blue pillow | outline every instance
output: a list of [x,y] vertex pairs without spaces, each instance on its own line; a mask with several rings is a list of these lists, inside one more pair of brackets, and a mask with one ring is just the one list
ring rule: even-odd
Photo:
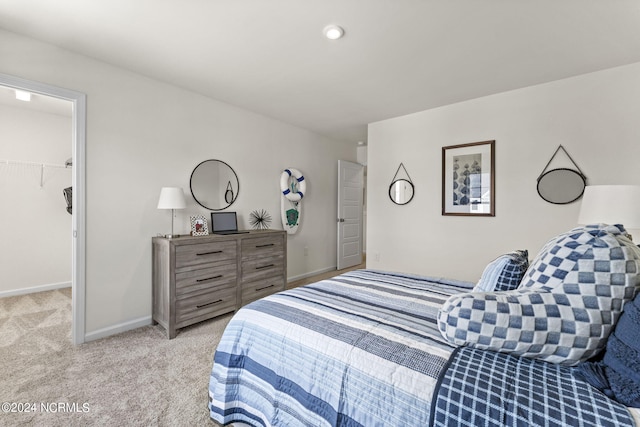
[[503,255],[502,255],[487,265],[473,291],[478,292],[508,291],[518,288],[529,265],[528,258],[528,250],[517,250]]
[[640,293],[633,301],[627,303],[613,333],[609,337],[603,359],[598,362],[584,362],[575,369],[574,374],[581,377],[608,396],[627,406],[640,408]]

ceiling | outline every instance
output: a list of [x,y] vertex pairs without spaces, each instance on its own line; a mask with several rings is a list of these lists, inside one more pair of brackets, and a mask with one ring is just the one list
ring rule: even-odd
[[[243,108],[347,142],[366,141],[366,127],[368,123],[492,94],[640,61],[640,2],[634,0],[199,0],[0,0],[0,28],[38,39]],[[345,28],[345,37],[334,42],[323,38],[322,29],[331,22]]]

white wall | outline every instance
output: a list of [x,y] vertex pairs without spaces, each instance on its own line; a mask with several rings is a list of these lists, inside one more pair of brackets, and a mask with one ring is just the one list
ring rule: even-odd
[[[336,267],[337,159],[356,160],[355,147],[334,141],[302,129],[171,86],[107,64],[11,33],[0,31],[0,72],[73,90],[87,94],[87,133],[86,162],[87,186],[86,331],[88,336],[127,322],[134,322],[151,316],[151,236],[170,231],[170,213],[155,209],[162,186],[179,186],[185,189],[188,207],[176,217],[176,233],[188,233],[188,215],[200,213],[209,216],[209,212],[195,203],[189,193],[189,179],[192,169],[203,160],[215,158],[225,161],[235,169],[240,181],[239,197],[232,207],[239,215],[244,227],[248,227],[248,215],[253,210],[263,208],[270,212],[274,220],[272,228],[282,228],[279,219],[279,177],[284,167],[293,167],[302,171],[308,181],[302,224],[297,234],[288,238],[288,274],[290,278]],[[302,254],[305,246],[309,248],[307,258]]]
[[[0,295],[24,291],[28,289],[62,285],[71,286],[71,216],[67,212],[62,190],[71,185],[71,169],[48,167],[44,169],[43,184],[41,188],[41,167],[35,166],[0,162],[0,260]],[[65,160],[71,157],[71,118],[54,114],[49,114],[22,108],[0,105],[0,160],[35,162],[64,166]]]
[[[558,233],[576,226],[580,202],[567,205],[554,205],[541,200],[536,191],[537,178],[558,146],[562,144],[587,177],[587,184],[640,184],[640,174],[637,167],[640,156],[640,63],[486,97],[375,123],[369,125],[368,152],[368,206],[367,267],[476,281],[487,262],[504,252],[516,249],[528,249],[531,257],[535,256],[544,242]],[[487,140],[496,140],[496,217],[457,217],[441,215],[441,147]],[[400,162],[404,163],[416,187],[415,199],[406,206],[393,205],[387,194],[389,184]]]

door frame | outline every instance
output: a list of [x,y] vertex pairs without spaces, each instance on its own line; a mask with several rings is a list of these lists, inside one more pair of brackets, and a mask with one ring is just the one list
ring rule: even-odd
[[0,73],[0,85],[70,101],[72,105],[72,184],[73,190],[72,209],[72,344],[81,344],[85,342],[85,299],[86,291],[85,287],[86,265],[86,201],[85,194],[86,118],[86,94],[79,92],[13,76]]

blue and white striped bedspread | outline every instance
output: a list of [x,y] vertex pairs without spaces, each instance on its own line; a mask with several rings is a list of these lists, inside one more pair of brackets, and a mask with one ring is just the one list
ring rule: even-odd
[[222,425],[237,421],[257,426],[425,426],[429,423],[432,397],[439,375],[454,349],[443,340],[437,326],[437,312],[444,301],[452,294],[471,291],[472,283],[400,275],[369,270],[358,270],[310,285],[285,291],[255,302],[238,311],[228,325],[216,351],[209,386],[210,416]]

